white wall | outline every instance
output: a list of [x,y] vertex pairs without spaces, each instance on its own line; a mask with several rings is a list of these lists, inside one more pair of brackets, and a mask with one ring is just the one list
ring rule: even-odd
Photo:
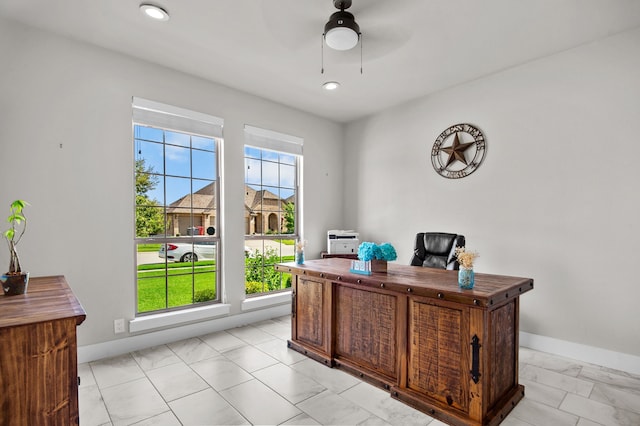
[[[113,333],[113,320],[117,318],[133,319],[135,312],[135,293],[133,243],[133,156],[131,110],[132,97],[137,96],[224,118],[224,228],[224,284],[232,314],[237,314],[244,298],[243,243],[243,204],[244,198],[243,127],[246,123],[304,138],[304,218],[309,257],[317,256],[325,246],[326,230],[342,224],[342,164],[343,126],[216,84],[82,43],[65,39],[4,20],[0,20],[0,159],[0,210],[9,213],[9,203],[16,198],[26,199],[32,204],[27,210],[29,229],[19,248],[23,265],[34,276],[64,274],[87,312],[87,319],[79,329],[79,345],[90,345],[124,337]],[[0,253],[0,271],[8,268],[8,250],[3,244]]]
[[[389,241],[398,249],[399,262],[409,263],[415,234],[421,231],[457,232],[466,235],[468,249],[480,251],[476,271],[535,278],[535,289],[521,297],[521,331],[633,355],[640,355],[640,279],[635,266],[640,258],[639,232],[640,140],[637,123],[640,117],[640,29],[599,41],[505,71],[412,102],[348,125],[346,133],[347,153],[346,157],[345,222],[356,228],[366,240]],[[430,150],[439,133],[456,123],[473,123],[484,131],[488,148],[484,163],[475,173],[463,179],[451,180],[438,176],[430,163]]]
[[[365,239],[392,242],[398,250],[400,263],[408,263],[416,231],[437,230],[465,233],[470,248],[480,252],[477,271],[534,277],[536,289],[522,297],[521,329],[530,333],[640,356],[640,285],[633,265],[640,256],[637,219],[640,146],[635,126],[640,113],[640,50],[640,30],[622,34],[435,94],[349,125],[345,137],[342,126],[259,98],[101,49],[51,35],[0,19],[0,213],[15,197],[29,200],[29,231],[20,247],[24,266],[35,275],[64,274],[87,311],[87,320],[79,329],[80,345],[99,346],[114,339],[113,346],[126,349],[127,334],[113,335],[113,319],[134,317],[133,198],[131,123],[131,96],[139,96],[225,118],[224,234],[225,282],[233,314],[238,314],[243,296],[242,250],[243,124],[248,123],[305,138],[305,237],[309,241],[307,256],[314,257],[324,248],[327,228],[357,228]],[[485,132],[489,146],[485,162],[476,173],[460,181],[441,178],[431,168],[429,151],[439,132],[459,121],[473,123]],[[4,244],[0,249],[0,270],[9,266]],[[341,161],[343,138],[346,142],[346,160]],[[199,324],[197,331],[206,332],[207,324]],[[138,340],[153,344],[146,334]]]

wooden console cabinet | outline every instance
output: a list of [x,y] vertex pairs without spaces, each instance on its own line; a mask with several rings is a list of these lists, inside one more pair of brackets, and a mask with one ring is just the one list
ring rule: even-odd
[[288,343],[290,347],[328,366],[343,369],[390,392],[391,396],[449,424],[460,425],[494,425],[500,423],[524,395],[524,387],[518,383],[518,362],[519,296],[533,288],[533,279],[483,274],[476,274],[474,290],[462,290],[457,285],[457,271],[388,264],[388,273],[374,273],[368,276],[349,273],[350,260],[337,258],[310,260],[303,265],[288,263],[276,265],[278,271],[292,274],[292,338]]
[[79,425],[76,327],[83,322],[87,315],[62,276],[30,278],[27,295],[0,296],[0,425],[61,425]]

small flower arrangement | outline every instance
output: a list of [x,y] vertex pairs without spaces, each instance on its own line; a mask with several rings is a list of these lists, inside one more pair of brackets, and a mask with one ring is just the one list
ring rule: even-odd
[[304,264],[304,248],[306,244],[306,240],[301,240],[301,239],[296,241],[295,246],[295,257],[296,263],[301,265]]
[[378,245],[371,242],[362,242],[358,248],[358,260],[352,260],[351,265],[350,272],[367,275],[371,275],[372,272],[381,273],[387,273],[387,261],[392,261],[397,259],[397,254],[393,246],[389,243],[385,243]]
[[480,255],[476,252],[466,251],[466,247],[455,247],[455,254],[458,261],[462,267],[472,269],[474,261]]
[[389,243],[385,243],[378,245],[374,243],[370,242],[364,242],[359,245],[358,250],[358,259],[365,261],[378,260],[392,261],[397,259],[397,254],[394,247]]

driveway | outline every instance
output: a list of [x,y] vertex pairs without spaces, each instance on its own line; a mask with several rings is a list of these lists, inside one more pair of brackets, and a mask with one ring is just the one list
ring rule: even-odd
[[164,259],[159,257],[157,251],[152,251],[154,252],[138,252],[137,255],[137,263],[138,265],[145,264],[160,263],[164,263]]
[[[246,240],[245,245],[252,253],[255,249],[262,250],[263,244],[265,248],[271,247],[277,250],[281,248],[283,256],[294,256],[294,245],[287,245],[271,240]],[[151,252],[137,252],[137,264],[139,265],[144,264],[163,263],[164,259],[159,257],[157,251]]]
[[282,252],[282,256],[294,256],[294,245],[288,245],[282,244],[276,241],[268,240],[245,240],[245,246],[250,249],[252,253],[255,249],[262,250],[263,244],[265,248],[271,247],[277,250],[281,248]]

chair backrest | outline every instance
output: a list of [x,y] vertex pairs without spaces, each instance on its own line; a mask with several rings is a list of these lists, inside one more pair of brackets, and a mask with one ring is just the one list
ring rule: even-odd
[[411,261],[411,265],[437,268],[459,270],[459,264],[455,256],[455,248],[465,246],[465,237],[462,235],[446,233],[426,232],[424,233],[418,233],[416,237],[413,257]]

